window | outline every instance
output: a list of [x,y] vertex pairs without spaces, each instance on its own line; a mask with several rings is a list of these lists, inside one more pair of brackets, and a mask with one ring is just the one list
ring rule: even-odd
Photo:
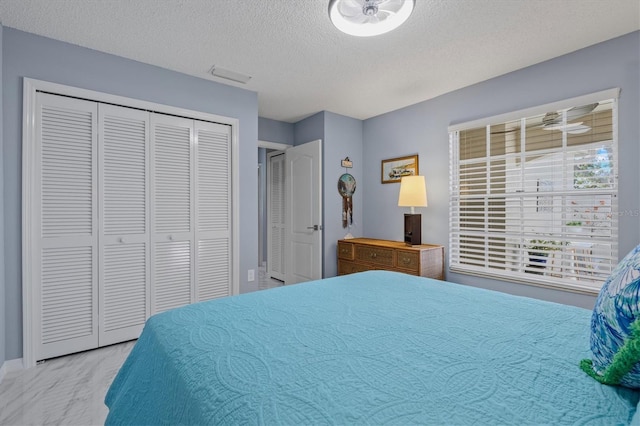
[[450,269],[455,272],[467,273],[567,289],[597,291],[617,263],[617,104],[618,90],[614,89],[562,102],[450,127]]

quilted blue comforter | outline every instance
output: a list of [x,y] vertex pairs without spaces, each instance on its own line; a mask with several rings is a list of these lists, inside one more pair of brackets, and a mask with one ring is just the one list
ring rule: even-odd
[[109,389],[105,402],[110,409],[106,424],[316,424],[458,424],[629,424],[640,394],[629,390],[601,385],[582,372],[577,365],[581,359],[589,357],[589,311],[582,309],[401,274],[378,271],[339,277],[195,304],[153,316]]

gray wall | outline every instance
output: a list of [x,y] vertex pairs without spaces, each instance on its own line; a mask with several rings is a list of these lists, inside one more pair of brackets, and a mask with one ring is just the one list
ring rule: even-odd
[[[364,122],[364,161],[367,165],[364,175],[365,184],[364,191],[364,231],[367,236],[397,240],[403,236],[402,208],[397,207],[398,185],[380,185],[379,166],[381,159],[417,153],[420,157],[420,173],[426,176],[429,206],[422,210],[423,241],[448,246],[448,125],[512,111],[615,87],[621,87],[619,107],[619,210],[630,214],[620,216],[619,254],[621,258],[640,242],[640,226],[637,215],[640,208],[640,167],[640,143],[639,109],[640,79],[639,63],[640,49],[640,32],[635,32],[548,61],[443,95],[437,98],[369,119]],[[595,301],[593,297],[453,273],[447,273],[447,279],[455,282],[591,308]]]
[[[22,115],[22,77],[29,77],[113,94],[240,119],[239,144],[240,170],[255,170],[257,162],[258,116],[257,93],[217,83],[42,37],[5,27],[3,37],[2,101],[4,108],[3,148],[4,176],[4,220],[6,313],[0,319],[6,331],[6,359],[20,358],[22,354],[21,209],[21,137]],[[246,286],[247,270],[257,268],[257,189],[255,173],[241,173],[239,185],[240,241],[240,286]]]
[[[5,296],[5,278],[4,255],[4,209],[4,186],[3,161],[0,161],[0,250],[0,368],[6,359],[5,324],[5,305],[7,302]],[[4,158],[3,147],[3,137],[2,133],[3,125],[2,88],[2,57],[3,35],[4,30],[2,25],[0,25],[0,158]]]
[[294,124],[260,117],[258,119],[258,139],[262,141],[281,143],[290,145],[294,144]]

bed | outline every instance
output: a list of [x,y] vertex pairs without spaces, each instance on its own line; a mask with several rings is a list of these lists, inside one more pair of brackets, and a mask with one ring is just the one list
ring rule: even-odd
[[589,310],[392,272],[371,271],[198,303],[153,316],[147,322],[141,336],[110,387],[105,401],[109,409],[106,424],[282,424],[286,425],[359,424],[629,424],[633,420],[640,393],[631,389],[602,385],[582,372],[577,364],[589,354]]

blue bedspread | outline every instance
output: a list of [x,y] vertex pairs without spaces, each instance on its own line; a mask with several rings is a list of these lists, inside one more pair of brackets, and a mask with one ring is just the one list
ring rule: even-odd
[[105,400],[110,410],[106,424],[282,424],[286,425],[359,424],[608,424],[627,424],[636,410],[638,392],[601,385],[578,369],[579,360],[589,357],[589,311],[577,308],[390,272],[367,272],[258,292],[183,307],[149,318],[142,334],[108,392]]

